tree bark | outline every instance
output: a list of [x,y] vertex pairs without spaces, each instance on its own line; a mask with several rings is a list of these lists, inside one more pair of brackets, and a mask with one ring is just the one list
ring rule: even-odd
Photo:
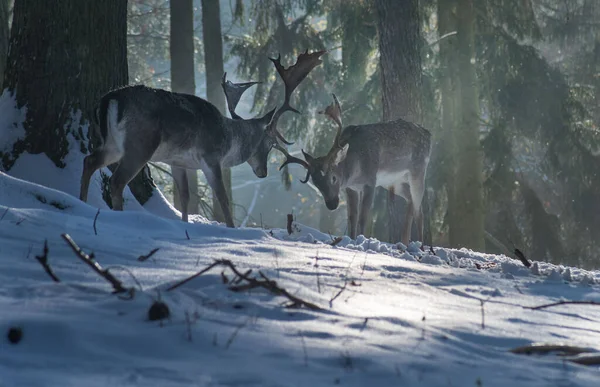
[[0,0],[0,81],[1,83],[4,76],[6,60],[8,52],[9,34],[9,13],[8,0]]
[[[193,20],[194,16],[192,0],[170,0],[170,46],[171,68],[171,87],[172,91],[195,95],[194,46],[194,31]],[[189,190],[189,204],[187,209],[189,214],[194,214],[198,213],[199,208],[198,175],[196,170],[186,170]],[[178,187],[174,184],[173,198],[175,207],[181,211],[181,205],[178,192]]]
[[478,91],[476,81],[474,39],[475,17],[473,0],[458,0],[457,7],[457,66],[459,70],[460,94],[459,100],[460,112],[457,117],[459,124],[455,131],[455,143],[460,145],[460,151],[456,155],[457,168],[455,181],[455,216],[450,217],[450,242],[452,246],[472,248],[481,251],[485,249],[484,238],[484,214],[482,162],[482,155],[479,137],[479,110]]
[[[456,112],[458,111],[457,102],[459,94],[457,78],[456,55],[456,35],[447,36],[447,34],[456,31],[456,0],[438,0],[438,28],[440,60],[442,72],[442,78],[440,83],[442,112],[442,127],[441,140],[445,145],[439,148],[442,153],[440,165],[443,169],[443,178],[447,193],[447,217],[449,225],[455,224],[457,218],[455,206],[455,192],[454,181],[456,174],[456,145],[454,141],[454,133],[456,129]],[[447,236],[445,240],[449,241]]]
[[[86,151],[82,126],[90,122],[98,99],[105,93],[128,82],[126,42],[127,4],[122,0],[91,1],[69,0],[49,3],[41,7],[37,0],[20,0],[15,2],[8,59],[3,87],[15,92],[18,106],[27,105],[27,115],[24,124],[26,136],[14,144],[12,155],[3,155],[3,163],[6,170],[10,169],[20,154],[26,151],[33,154],[44,153],[59,168],[65,167],[64,158],[70,150],[66,135],[70,133],[82,142],[82,152]],[[152,194],[153,185],[146,167],[129,185],[133,193],[142,205]]]
[[[225,113],[225,99],[220,83],[224,71],[220,13],[220,6],[218,0],[202,0],[202,14],[203,36],[205,64],[206,72],[207,100],[214,104],[224,115]],[[231,207],[231,212],[234,217],[234,211],[231,188],[231,170],[225,167],[222,172],[224,182]],[[213,212],[215,220],[221,222],[225,221],[218,199],[213,192]]]
[[[422,123],[421,100],[422,93],[421,48],[422,43],[418,0],[407,0],[400,2],[393,0],[376,0],[375,5],[377,10],[382,91],[383,121],[388,121],[400,118],[417,123]],[[384,233],[374,235],[379,239],[394,242],[400,240],[401,226],[406,208],[401,199],[397,197],[393,200],[389,200],[389,194],[382,192],[384,188],[377,188],[374,213],[379,225],[375,225],[374,229]]]
[[407,0],[399,2],[395,0],[376,0],[376,6],[378,15],[380,63],[382,86],[383,117],[384,121],[400,118],[417,123],[421,123],[421,96],[422,82],[421,59],[421,32],[418,0]]

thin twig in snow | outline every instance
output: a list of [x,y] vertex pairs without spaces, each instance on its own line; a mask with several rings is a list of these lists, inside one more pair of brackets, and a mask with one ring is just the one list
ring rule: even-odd
[[10,208],[8,207],[7,207],[0,218],[0,221],[2,221],[8,212]]
[[78,258],[79,258],[93,269],[96,273],[102,277],[111,284],[114,290],[114,293],[121,293],[126,292],[130,289],[123,287],[122,283],[107,270],[103,269],[94,259],[93,253],[89,255],[82,251],[81,249],[68,234],[65,233],[60,235],[70,246],[75,253]]
[[49,250],[47,242],[47,238],[44,243],[43,254],[40,256],[35,256],[35,257],[40,264],[41,264],[45,271],[51,278],[54,282],[61,282],[60,280],[55,274],[51,268],[48,262],[48,256]]
[[227,342],[226,341],[225,349],[228,349],[231,344],[232,344],[240,330],[246,326],[253,318],[253,316],[249,316],[249,318],[247,319],[241,324],[237,327],[229,338]]
[[329,302],[330,308],[332,308],[332,304],[334,300],[338,298],[345,290],[347,286],[348,280],[347,282],[347,278],[345,278],[344,284],[338,292],[338,293],[333,296],[330,300]]
[[551,307],[562,305],[567,305],[571,304],[580,305],[593,305],[600,306],[600,302],[594,301],[561,301],[557,302],[530,307],[523,307],[525,308],[533,310],[539,310]]
[[97,233],[97,231],[96,225],[98,217],[100,213],[100,209],[98,209],[96,214],[94,218],[93,225],[93,227],[95,235],[99,235]]
[[299,331],[299,333],[301,340],[303,349],[304,357],[304,363],[307,368],[308,366],[308,357],[306,345],[303,333],[301,332],[303,331]]
[[160,248],[153,248],[148,254],[144,255],[140,255],[137,260],[141,262],[143,262],[145,261],[154,255]]
[[236,286],[230,286],[229,290],[238,292],[252,289],[260,287],[265,289],[276,295],[288,298],[292,303],[287,307],[298,307],[303,306],[312,310],[321,310],[320,307],[312,303],[303,300],[291,294],[287,291],[277,285],[276,281],[271,280],[261,272],[259,270],[259,274],[262,279],[254,278],[250,277],[246,274],[239,271],[231,261],[223,259],[224,260],[217,260],[202,270],[169,287],[167,291],[173,290],[177,288],[217,266],[225,266],[231,269],[236,276],[248,282],[248,284]]

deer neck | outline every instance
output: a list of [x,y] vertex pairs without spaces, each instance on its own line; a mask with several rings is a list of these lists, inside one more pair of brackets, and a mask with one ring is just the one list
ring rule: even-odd
[[224,156],[222,163],[223,167],[232,167],[246,162],[256,150],[262,140],[264,129],[256,120],[252,119],[247,120],[226,118],[225,126],[230,142],[229,148]]

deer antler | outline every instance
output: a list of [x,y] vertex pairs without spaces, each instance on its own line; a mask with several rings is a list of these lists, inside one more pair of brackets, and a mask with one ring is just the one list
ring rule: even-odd
[[309,54],[307,50],[299,55],[295,64],[286,69],[281,64],[281,54],[275,59],[269,58],[273,63],[285,86],[285,97],[283,105],[277,110],[267,128],[267,130],[270,134],[274,135],[286,145],[294,144],[286,140],[277,129],[277,123],[280,116],[287,111],[292,111],[299,114],[299,111],[290,106],[290,99],[291,95],[298,85],[303,81],[313,68],[322,63],[321,56],[327,52],[325,50],[317,51]]
[[237,119],[241,119],[243,118],[234,112],[243,94],[247,89],[256,84],[261,82],[255,82],[233,83],[226,79],[227,73],[225,72],[222,78],[222,82],[221,84],[225,94],[227,102],[228,108],[232,118]]
[[285,162],[279,167],[279,171],[287,165],[292,163],[299,164],[306,168],[307,172],[306,176],[304,180],[299,180],[303,183],[307,183],[310,177],[310,165],[304,160],[298,158],[289,154],[286,149],[278,144],[274,144],[274,148],[278,150],[284,154],[286,158]]
[[340,143],[341,135],[343,127],[341,117],[341,108],[338,100],[334,93],[332,95],[334,101],[323,111],[319,111],[319,114],[323,114],[327,116],[336,123],[338,127],[336,135],[332,149],[330,152],[334,150],[343,148]]

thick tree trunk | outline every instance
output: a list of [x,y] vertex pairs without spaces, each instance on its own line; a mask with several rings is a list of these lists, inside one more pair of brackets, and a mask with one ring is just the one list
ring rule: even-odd
[[[381,80],[382,86],[383,122],[400,118],[417,123],[422,123],[421,110],[421,94],[422,82],[421,59],[421,32],[418,0],[406,0],[400,3],[394,0],[376,0],[378,23]],[[373,230],[383,230],[383,234],[375,236],[380,239],[394,242],[400,240],[401,226],[406,208],[401,199],[397,197],[393,200],[387,200],[387,211],[385,198],[390,196],[383,193],[382,188],[378,188],[376,198],[380,198],[375,202],[378,225]]]
[[[25,151],[33,154],[44,153],[59,167],[65,167],[63,159],[70,150],[66,135],[69,131],[76,138],[84,140],[81,127],[92,119],[98,98],[111,89],[128,84],[126,41],[127,13],[126,1],[120,0],[91,1],[69,0],[48,3],[42,7],[36,0],[20,0],[15,2],[8,59],[4,87],[14,91],[19,106],[27,105],[27,115],[24,125],[26,136],[15,143],[11,157],[3,157],[4,168],[10,169],[20,154]],[[129,185],[137,199],[143,204],[152,194],[153,184],[145,168]]]
[[[440,58],[442,73],[442,78],[440,83],[442,112],[442,127],[441,140],[445,146],[438,147],[442,153],[440,165],[443,169],[442,174],[448,197],[447,216],[448,223],[452,225],[458,220],[455,207],[455,191],[454,182],[456,171],[456,145],[454,141],[454,133],[456,129],[456,116],[459,94],[457,78],[456,55],[456,35],[446,35],[456,31],[456,0],[438,0],[438,27]],[[449,237],[444,237],[444,241],[449,241]]]
[[484,217],[482,157],[479,135],[479,114],[478,91],[476,81],[474,39],[475,17],[473,0],[458,0],[457,13],[457,66],[459,70],[460,94],[460,114],[457,118],[459,123],[455,132],[455,143],[460,145],[460,150],[456,156],[455,200],[455,216],[450,217],[450,242],[452,246],[461,247],[466,247],[482,251],[485,247],[484,242]]
[[[171,68],[171,87],[172,91],[195,95],[194,49],[194,29],[193,22],[194,16],[192,0],[170,0],[170,46]],[[198,179],[197,170],[186,170],[189,190],[189,204],[187,209],[189,214],[197,214],[199,209]],[[181,205],[178,192],[178,187],[174,183],[174,203],[176,208],[181,210]]]
[[[220,8],[218,0],[202,0],[202,17],[203,33],[204,51],[206,74],[207,96],[207,100],[214,104],[225,115],[225,98],[220,83],[224,71],[222,39],[221,31]],[[231,207],[231,212],[234,216],[234,211],[231,188],[231,172],[228,167],[223,170],[223,178]],[[218,199],[213,192],[213,211],[215,219],[220,222],[225,221]]]
[[[70,0],[53,2],[42,7],[34,0],[21,0],[15,2],[14,14],[6,74],[4,86],[15,92],[19,106],[28,105],[25,127],[27,134],[23,148],[31,153],[44,153],[59,167],[65,166],[62,160],[68,151],[65,124],[77,126],[90,118],[96,101],[104,92],[127,83],[126,38],[126,3],[120,0],[93,2]],[[78,109],[83,113],[81,117],[72,116]]]
[[8,0],[0,0],[0,84],[4,76],[6,60],[8,51],[9,35],[8,20],[9,22],[9,13]]
[[407,0],[400,2],[393,0],[376,0],[377,14],[378,14],[380,62],[382,86],[383,117],[384,121],[400,118],[417,123],[421,123],[421,96],[422,82],[421,59],[421,32],[418,0]]

